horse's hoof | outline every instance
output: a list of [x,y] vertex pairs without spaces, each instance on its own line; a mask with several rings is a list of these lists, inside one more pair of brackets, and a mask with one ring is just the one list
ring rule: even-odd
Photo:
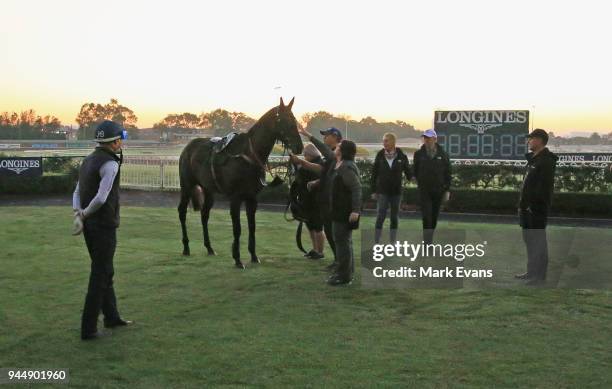
[[243,263],[241,262],[237,262],[236,261],[235,266],[240,269],[245,269],[245,267]]
[[183,251],[182,255],[185,256],[190,256],[190,251]]
[[252,258],[251,261],[253,263],[257,263],[257,264],[261,263],[261,262],[257,256],[256,256]]
[[208,250],[208,256],[215,256],[216,254],[216,252],[215,251],[211,249],[212,250]]

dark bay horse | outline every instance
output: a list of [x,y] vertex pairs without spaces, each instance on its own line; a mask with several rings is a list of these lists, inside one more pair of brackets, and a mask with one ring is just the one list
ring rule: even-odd
[[238,268],[245,268],[240,259],[239,240],[241,233],[240,215],[241,203],[245,202],[249,233],[248,240],[248,249],[253,263],[260,263],[255,251],[255,215],[257,207],[256,195],[264,187],[267,160],[276,141],[280,141],[294,153],[301,154],[303,146],[297,127],[297,122],[291,110],[294,99],[286,106],[281,97],[279,106],[273,108],[263,115],[247,132],[236,135],[223,151],[213,156],[214,143],[208,138],[200,138],[192,140],[181,153],[179,165],[181,196],[178,212],[182,230],[183,255],[190,255],[189,243],[186,227],[186,215],[190,200],[195,211],[200,209],[204,243],[209,255],[216,255],[210,243],[208,227],[209,214],[214,202],[215,193],[222,193],[229,198],[233,232],[232,256]]

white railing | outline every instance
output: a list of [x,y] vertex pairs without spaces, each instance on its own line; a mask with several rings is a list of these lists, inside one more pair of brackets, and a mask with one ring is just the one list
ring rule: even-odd
[[[121,187],[129,189],[154,190],[164,190],[173,191],[180,190],[179,167],[179,156],[125,156],[121,169]],[[287,157],[273,156],[267,160],[271,165],[287,161]]]
[[[179,169],[179,156],[125,156],[121,171],[121,186],[125,188],[147,190],[167,190],[171,191],[180,190]],[[452,159],[452,163],[458,165],[463,165],[524,166],[526,162],[523,160],[484,160]],[[611,166],[609,162],[559,162],[557,166],[590,166],[603,168]],[[268,159],[271,167],[287,161],[287,157],[273,156]],[[283,175],[286,165],[282,165],[274,169],[273,173]]]
[[154,190],[180,190],[179,171],[179,157],[169,156],[157,157],[159,156],[125,156],[121,170],[121,187],[133,189]]

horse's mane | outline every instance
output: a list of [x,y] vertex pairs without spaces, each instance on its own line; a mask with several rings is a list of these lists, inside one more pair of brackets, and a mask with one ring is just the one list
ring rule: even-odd
[[251,133],[249,132],[253,131],[261,126],[263,122],[265,122],[270,116],[275,115],[278,111],[279,113],[279,106],[277,106],[272,108],[259,118],[253,125],[250,129],[245,132],[247,133]]

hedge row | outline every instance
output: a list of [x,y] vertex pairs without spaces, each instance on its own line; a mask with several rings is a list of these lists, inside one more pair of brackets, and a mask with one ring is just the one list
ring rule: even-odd
[[0,193],[5,194],[66,194],[70,193],[74,190],[76,183],[78,177],[74,174],[53,174],[51,175],[44,175],[40,177],[33,177],[26,179],[14,177],[0,177]]
[[[511,190],[518,190],[522,183],[525,168],[521,166],[512,166],[500,165],[496,166],[486,165],[452,165],[452,187],[457,188]],[[555,192],[595,192],[604,193],[612,191],[612,170],[598,167],[580,166],[565,166],[555,168]],[[369,184],[373,162],[366,160],[357,162],[361,173],[362,183]]]
[[[451,212],[467,212],[505,214],[516,214],[519,195],[518,191],[501,190],[464,189],[451,189],[451,198],[446,209]],[[553,202],[551,210],[551,215],[559,215],[581,217],[612,217],[612,193],[558,192],[553,194]],[[287,200],[288,188],[284,185],[274,188],[265,188],[258,197],[260,202],[283,202]],[[409,208],[418,208],[419,200],[419,190],[414,187],[408,187],[403,190],[403,204]],[[369,187],[363,186],[363,197],[366,208],[375,208],[375,202],[370,200],[371,194]]]
[[[491,189],[497,186],[489,184],[484,190],[481,185],[464,186],[454,185],[447,209],[454,212],[468,212],[515,213],[520,182],[503,186],[507,189]],[[7,177],[0,177],[0,193],[15,194],[69,194],[74,188],[77,178],[76,166],[68,160],[57,160],[55,166],[45,166],[46,173],[41,177],[28,179]],[[612,194],[605,190],[591,192],[577,191],[559,191],[556,185],[551,214],[573,216],[612,217]],[[576,189],[586,186],[599,188],[610,181],[609,173],[601,169],[581,167],[583,168],[560,168],[556,177],[572,177],[566,180],[566,187]],[[454,166],[454,174],[464,178],[454,177],[454,180],[470,181],[466,178],[476,171],[492,170],[497,171],[496,180],[503,181],[505,173],[522,168],[493,166]],[[273,188],[265,188],[259,195],[260,202],[286,203],[288,190],[287,184]],[[417,189],[412,183],[404,189],[404,203],[409,207],[416,207],[419,202]],[[372,164],[361,161],[360,165],[363,183],[367,183]],[[374,207],[373,201],[369,200],[371,195],[369,185],[363,185],[363,196],[367,207]],[[586,184],[575,182],[579,178],[585,180]],[[62,171],[65,173],[47,173],[51,171]],[[506,178],[504,182],[511,182]],[[603,178],[597,175],[603,174]]]

